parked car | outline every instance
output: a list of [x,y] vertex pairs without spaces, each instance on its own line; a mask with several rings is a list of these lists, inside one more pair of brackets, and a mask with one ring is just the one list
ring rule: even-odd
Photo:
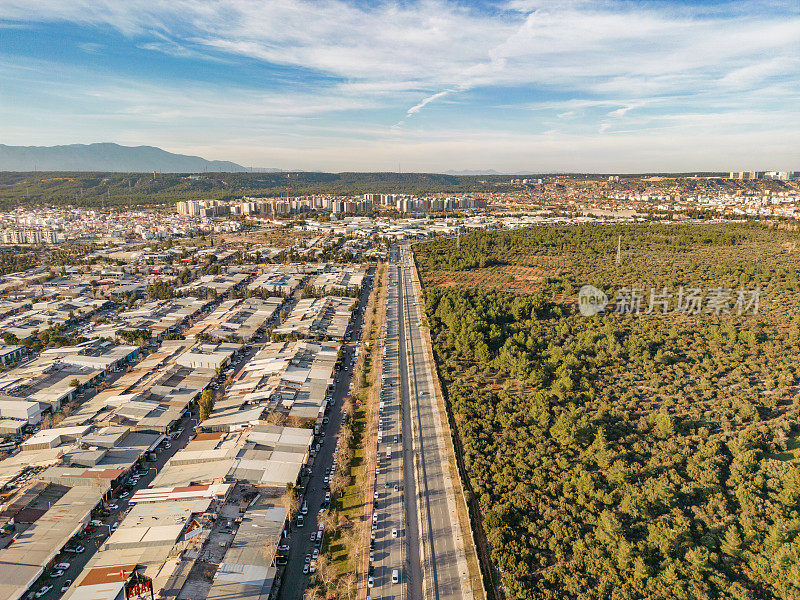
[[70,579],[66,579],[68,580],[65,580],[61,588],[61,593],[63,593],[67,591],[71,584],[72,584],[73,580]]
[[70,563],[68,562],[62,562],[55,565],[54,564],[54,569],[64,571],[70,568]]
[[64,575],[64,571],[62,570],[57,570],[52,572],[51,572],[49,576],[51,578],[56,578],[60,577]]
[[119,508],[118,504],[114,503],[107,505],[107,508],[112,510],[116,510]]
[[51,590],[53,586],[51,585],[45,585],[36,592],[35,595],[36,598],[40,598],[50,591]]

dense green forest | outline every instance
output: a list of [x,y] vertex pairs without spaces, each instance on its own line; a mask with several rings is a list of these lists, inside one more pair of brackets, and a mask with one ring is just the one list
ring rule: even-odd
[[464,176],[411,173],[327,173],[302,172],[282,173],[219,173],[185,174],[53,173],[24,173],[2,172],[0,176],[0,209],[5,210],[19,206],[69,204],[80,206],[119,208],[130,206],[153,206],[195,199],[232,199],[247,196],[261,197],[292,196],[320,193],[336,194],[389,193],[406,193],[421,194],[441,192],[461,193],[485,191],[502,191],[519,187],[507,185],[510,177],[506,175]]
[[[424,279],[437,269],[491,270],[490,261],[533,264],[537,257],[560,255],[564,266],[528,295],[510,294],[499,289],[428,286],[424,292],[437,360],[458,438],[470,503],[477,509],[495,568],[494,580],[508,598],[785,598],[800,596],[800,451],[798,445],[800,324],[797,299],[800,256],[793,248],[798,234],[756,226],[640,226],[540,228],[462,237],[458,250],[451,239],[419,245],[415,256]],[[576,289],[585,282],[609,289],[630,284],[763,287],[759,315],[601,314],[590,318],[577,314]],[[622,265],[614,262],[618,235],[623,239]]]

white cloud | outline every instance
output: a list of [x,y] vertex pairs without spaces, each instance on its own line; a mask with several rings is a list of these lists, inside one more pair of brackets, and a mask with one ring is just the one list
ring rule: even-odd
[[434,94],[427,97],[407,110],[407,116],[411,116],[415,114],[421,110],[425,106],[430,103],[451,93],[454,90],[445,90]]
[[[742,117],[748,125],[772,132],[774,122],[788,123],[800,89],[800,16],[794,3],[744,2],[724,7],[591,0],[512,0],[489,13],[444,0],[395,0],[355,4],[342,0],[219,0],[213,3],[199,0],[38,0],[35,12],[27,0],[1,0],[0,18],[13,22],[56,21],[116,28],[143,49],[179,57],[229,60],[234,69],[241,57],[301,69],[309,75],[301,93],[290,85],[279,91],[240,87],[230,90],[207,84],[176,89],[165,83],[117,81],[110,76],[88,79],[96,82],[95,102],[109,103],[119,94],[111,114],[162,126],[191,119],[208,124],[252,122],[254,128],[280,133],[289,140],[298,124],[324,132],[331,114],[358,111],[391,111],[390,115],[364,117],[377,140],[395,145],[408,143],[410,124],[425,128],[425,136],[447,135],[452,129],[429,119],[410,119],[430,103],[456,92],[465,101],[473,91],[472,115],[465,109],[457,117],[480,129],[479,108],[492,104],[493,114],[521,119],[518,131],[533,131],[529,139],[556,145],[555,137],[535,137],[546,128],[571,136],[582,130],[587,139],[628,136],[632,128],[661,132],[666,126],[675,140],[709,138],[720,134],[701,122]],[[497,140],[508,140],[501,131],[485,131]],[[72,102],[90,102],[76,89]],[[608,148],[594,141],[593,149]]]

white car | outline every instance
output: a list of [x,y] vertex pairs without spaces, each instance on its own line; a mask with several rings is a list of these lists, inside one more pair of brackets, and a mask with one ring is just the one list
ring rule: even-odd
[[64,571],[70,568],[70,563],[68,562],[62,562],[55,565],[54,564],[54,569]]
[[115,503],[113,503],[106,506],[107,509],[116,510],[120,507]]
[[372,577],[369,577],[368,582],[368,587],[371,588],[374,586],[374,581]]
[[43,587],[35,593],[35,597],[37,598],[41,598],[43,596],[51,590],[53,586],[51,585],[46,585]]
[[398,536],[398,532],[396,528],[393,528],[391,534],[393,538],[397,538]]
[[72,579],[67,579],[62,586],[60,591],[62,593],[66,592],[72,583]]
[[310,569],[309,566],[309,564],[305,564],[303,568],[303,574],[308,574]]

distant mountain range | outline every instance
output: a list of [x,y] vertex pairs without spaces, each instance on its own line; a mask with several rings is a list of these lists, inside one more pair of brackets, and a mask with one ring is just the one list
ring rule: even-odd
[[172,153],[156,147],[148,146],[124,146],[114,143],[96,143],[87,145],[81,144],[73,144],[48,147],[42,146],[10,146],[0,144],[0,171],[69,171],[114,172],[148,172],[155,171],[163,173],[235,172],[257,171],[262,172],[277,172],[281,169],[249,169],[233,162],[223,161],[210,161],[200,157]]
[[445,174],[451,175],[462,176],[468,176],[491,175],[498,175],[503,173],[490,169],[484,170],[451,170],[445,171]]

